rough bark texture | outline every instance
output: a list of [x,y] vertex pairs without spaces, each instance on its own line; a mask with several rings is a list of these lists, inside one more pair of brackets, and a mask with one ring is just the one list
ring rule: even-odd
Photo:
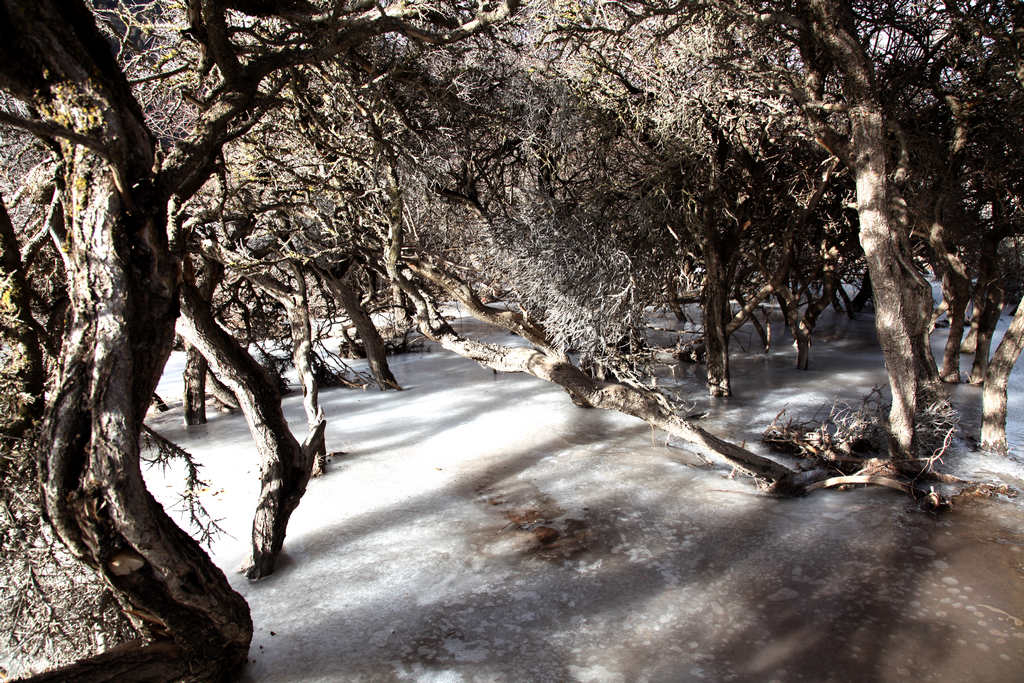
[[64,0],[1,0],[0,5],[0,87],[32,103],[46,126],[68,127],[77,144],[62,141],[64,205],[68,207],[67,254],[72,320],[65,336],[59,374],[44,416],[39,468],[45,511],[58,536],[78,558],[93,568],[115,592],[138,628],[160,640],[173,640],[179,655],[164,662],[185,680],[219,680],[231,676],[244,664],[252,631],[248,608],[199,545],[172,522],[146,489],[140,469],[139,438],[144,416],[172,344],[180,266],[169,252],[166,234],[166,198],[155,189],[153,142],[140,109],[87,8],[80,2]]
[[[197,349],[185,343],[186,361],[183,373],[184,394],[182,399],[185,425],[198,425],[206,423],[206,379],[208,372],[208,364],[204,356]],[[209,259],[202,259],[201,273],[197,273],[192,267],[192,259],[186,258],[184,264],[184,277],[197,280],[197,290],[204,301],[211,302],[214,292],[224,276],[224,266]]]
[[860,223],[860,240],[869,266],[875,303],[876,327],[888,371],[892,402],[889,418],[890,452],[894,457],[909,457],[913,452],[918,397],[921,390],[922,370],[931,359],[920,357],[925,349],[923,342],[931,309],[930,289],[913,265],[889,213],[889,198],[887,193],[885,124],[881,111],[868,107],[852,112],[857,207]]
[[706,276],[702,303],[704,336],[706,351],[707,384],[710,395],[722,397],[731,395],[729,368],[729,337],[725,329],[732,316],[729,307],[729,287],[725,270],[717,250],[713,247],[703,249],[706,267]]
[[1024,298],[1022,298],[1014,315],[1012,322],[989,362],[986,372],[983,393],[983,420],[981,436],[981,445],[983,449],[1006,454],[1008,447],[1006,436],[1007,400],[1008,380],[1024,346]]
[[358,295],[351,285],[348,277],[340,279],[321,269],[320,274],[327,288],[352,322],[363,344],[370,369],[375,381],[382,390],[401,390],[401,387],[391,371],[387,361],[385,345],[376,327],[369,316],[360,304]]
[[975,298],[974,312],[971,328],[974,357],[969,381],[973,384],[984,383],[990,355],[992,338],[1002,310],[1004,299],[1004,292],[1000,282],[997,265],[998,239],[986,239],[984,242]]
[[181,649],[171,642],[163,641],[144,646],[136,642],[123,644],[99,655],[41,674],[18,680],[28,683],[116,683],[120,681],[131,681],[135,683],[165,683],[169,681],[186,680],[190,678],[188,663]]
[[8,397],[5,423],[0,425],[0,433],[16,437],[21,435],[42,416],[44,383],[45,379],[41,344],[35,332],[36,325],[31,313],[28,287],[15,233],[2,199],[0,198],[0,273],[6,280],[0,280],[0,313],[3,317],[3,338],[10,347],[11,362],[3,371],[14,383],[14,395]]
[[319,404],[319,390],[312,364],[312,334],[306,282],[304,274],[297,264],[292,263],[292,270],[296,283],[291,305],[286,307],[291,331],[293,364],[296,369],[301,385],[303,394],[303,405],[307,420],[308,434],[302,448],[312,456],[312,476],[320,476],[326,472],[327,461],[324,434],[326,424],[323,411]]
[[949,332],[944,348],[942,364],[940,371],[940,378],[943,382],[952,383],[957,383],[961,382],[960,367],[960,359],[961,347],[965,325],[965,317],[966,309],[970,299],[970,281],[952,270],[947,270],[942,277],[942,284],[943,296],[947,303],[947,318],[949,322]]
[[182,315],[178,322],[178,331],[186,341],[200,350],[213,370],[235,396],[245,417],[261,458],[261,488],[252,528],[252,556],[243,571],[249,579],[258,579],[273,573],[277,557],[283,545],[289,518],[300,502],[311,473],[312,453],[302,448],[292,434],[282,412],[279,390],[260,366],[231,335],[218,325],[193,284],[185,283],[182,287]]
[[[827,53],[834,69],[838,72],[850,122],[850,139],[843,156],[855,179],[860,242],[864,250],[871,279],[876,311],[876,327],[888,371],[892,402],[888,423],[890,455],[899,458],[911,457],[914,451],[915,419],[922,385],[934,372],[934,363],[927,346],[927,335],[932,305],[930,288],[913,263],[905,229],[890,212],[892,196],[888,174],[887,121],[878,91],[872,64],[857,36],[855,19],[849,4],[833,0],[813,0],[807,3],[813,38]],[[816,56],[807,51],[806,58],[813,62]]]
[[312,363],[312,337],[307,288],[303,271],[297,263],[291,262],[288,266],[296,283],[292,288],[266,274],[248,276],[251,282],[280,303],[285,309],[288,320],[292,345],[292,360],[302,389],[304,410],[307,418],[308,434],[301,448],[310,452],[312,459],[311,475],[315,477],[325,473],[327,462],[324,436],[325,426],[325,417],[319,405],[319,390]]

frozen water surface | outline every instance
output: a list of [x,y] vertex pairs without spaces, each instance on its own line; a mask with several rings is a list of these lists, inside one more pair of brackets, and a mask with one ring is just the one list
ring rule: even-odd
[[[257,460],[243,419],[211,413],[209,426],[185,430],[179,409],[150,419],[153,427],[190,450],[202,463],[209,486],[203,500],[229,533],[214,545],[213,556],[251,606],[256,631],[245,681],[904,681],[1015,681],[1024,669],[1024,512],[1018,500],[987,500],[936,517],[917,510],[907,499],[890,490],[821,491],[799,500],[773,499],[667,441],[640,422],[620,415],[575,408],[559,389],[528,377],[496,374],[436,349],[391,360],[405,392],[323,391],[329,449],[343,451],[324,478],[313,481],[292,520],[278,572],[259,583],[248,583],[235,570],[243,562],[257,489]],[[794,352],[784,341],[769,355],[737,353],[732,364],[737,398],[714,402],[705,398],[694,368],[676,368],[677,379],[693,396],[710,429],[753,447],[761,430],[783,406],[801,416],[826,409],[837,396],[853,402],[885,379],[867,320],[820,326],[809,373],[793,370]],[[1022,385],[1019,367],[1011,382],[1010,458],[965,454],[947,456],[947,465],[960,472],[1022,488]],[[978,390],[963,385],[955,390],[968,436],[977,433]],[[172,507],[180,480],[176,473],[148,472],[156,496]],[[181,357],[173,356],[160,390],[167,400],[180,392]],[[304,430],[300,396],[291,395],[284,407],[298,435]]]

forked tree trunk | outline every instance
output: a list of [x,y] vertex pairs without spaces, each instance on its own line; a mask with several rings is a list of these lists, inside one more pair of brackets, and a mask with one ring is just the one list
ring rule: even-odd
[[376,327],[361,305],[356,291],[351,285],[351,272],[340,280],[324,270],[318,272],[332,296],[343,309],[355,327],[364,347],[371,372],[381,390],[402,390],[390,369],[387,360],[385,345]]
[[809,300],[804,311],[800,310],[798,297],[793,295],[791,288],[787,284],[777,287],[777,298],[791,333],[797,345],[797,356],[796,369],[809,370],[809,358],[813,332],[818,318],[833,300],[836,282],[834,268],[827,260],[823,275],[824,284],[821,295]]
[[987,366],[983,391],[983,420],[981,436],[981,447],[986,450],[1005,454],[1008,449],[1006,434],[1008,380],[1024,346],[1024,299],[1022,297],[1009,327]]
[[272,573],[284,540],[289,518],[298,505],[308,483],[313,458],[312,453],[302,448],[292,434],[282,412],[280,394],[275,383],[237,341],[219,326],[193,285],[186,283],[182,286],[182,315],[178,322],[178,333],[204,354],[211,368],[229,388],[238,400],[260,455],[261,489],[252,526],[252,555],[243,571],[249,579],[259,579]]
[[303,270],[295,261],[287,263],[295,281],[293,288],[265,273],[253,273],[246,276],[250,282],[284,307],[288,318],[292,348],[292,359],[303,394],[303,405],[307,420],[308,433],[301,449],[312,457],[311,476],[317,477],[325,474],[327,465],[325,436],[326,421],[319,403],[319,390],[312,362],[312,336],[307,287]]
[[296,283],[294,291],[286,310],[289,322],[292,342],[292,359],[303,391],[303,405],[306,416],[308,432],[302,448],[312,454],[312,465],[311,476],[316,477],[325,474],[327,465],[326,446],[324,434],[326,423],[323,411],[319,404],[319,390],[312,364],[312,335],[307,288],[303,271],[293,261],[290,265]]

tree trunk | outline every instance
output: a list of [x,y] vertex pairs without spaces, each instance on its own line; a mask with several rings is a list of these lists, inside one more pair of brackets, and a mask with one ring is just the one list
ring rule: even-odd
[[206,376],[207,385],[213,395],[215,400],[221,407],[222,411],[229,412],[239,409],[237,398],[230,389],[226,386],[208,369]]
[[[186,361],[183,376],[184,391],[183,404],[185,426],[206,424],[206,379],[208,372],[208,363],[199,350],[185,343]],[[220,263],[204,257],[196,257],[201,268],[195,269],[193,257],[186,256],[183,263],[183,278],[196,281],[197,290],[203,301],[208,303],[212,301],[213,295],[224,276],[224,266]]]
[[8,281],[0,281],[0,315],[3,319],[3,335],[10,354],[10,360],[2,374],[12,379],[14,391],[10,393],[4,411],[5,423],[0,426],[0,434],[16,437],[20,436],[42,416],[45,377],[41,345],[35,331],[36,325],[31,313],[29,292],[16,235],[1,196],[0,199],[0,266]]
[[141,110],[89,11],[81,2],[65,0],[0,0],[0,86],[32,104],[40,115],[58,117],[54,125],[82,126],[73,133],[104,148],[102,157],[90,148],[64,141],[59,146],[63,160],[63,204],[76,210],[66,212],[68,277],[72,317],[61,352],[60,369],[43,418],[38,466],[44,510],[56,533],[76,557],[94,569],[113,590],[138,629],[159,640],[174,640],[175,652],[162,654],[167,680],[222,680],[235,675],[245,663],[252,631],[248,607],[196,541],[175,525],[146,489],[140,466],[140,429],[172,345],[180,269],[167,244],[167,197],[158,190],[154,170],[154,145]]
[[324,270],[320,270],[319,273],[331,294],[349,317],[356,329],[363,344],[372,375],[382,390],[402,390],[390,369],[387,360],[385,345],[370,317],[360,304],[358,295],[351,285],[351,272],[340,280]]
[[312,459],[311,476],[316,477],[323,475],[327,468],[326,446],[324,438],[325,424],[324,414],[319,404],[319,390],[312,364],[312,337],[307,288],[303,271],[296,263],[292,262],[290,266],[296,282],[294,291],[285,309],[289,320],[292,343],[292,359],[303,391],[303,405],[307,420],[308,433],[302,447]]
[[851,313],[854,314],[861,312],[869,301],[873,301],[873,291],[871,282],[870,269],[865,274],[860,288],[848,308]]
[[1004,292],[1000,282],[997,265],[998,239],[985,239],[983,246],[975,299],[974,314],[972,320],[972,332],[974,336],[974,357],[969,381],[973,384],[981,384],[985,380],[992,339],[999,318],[1002,312]]
[[206,424],[207,420],[206,411],[206,385],[207,363],[205,359],[197,349],[186,343],[186,360],[183,375],[183,382],[184,386],[183,401],[184,421],[186,426]]
[[949,322],[949,331],[944,350],[940,379],[944,382],[951,383],[959,383],[961,379],[960,374],[960,360],[961,346],[965,324],[965,317],[966,309],[970,299],[970,282],[956,273],[952,269],[948,269],[942,276],[942,283],[943,295],[947,303],[947,318]]
[[912,263],[910,253],[890,213],[886,161],[887,156],[884,117],[878,108],[861,105],[851,112],[857,207],[860,224],[860,241],[867,259],[875,302],[876,326],[888,373],[892,400],[888,426],[891,456],[899,458],[913,457],[915,442],[915,422],[919,397],[930,360],[925,343],[932,305],[930,287]]
[[202,352],[210,367],[235,395],[245,416],[261,459],[261,490],[252,526],[252,556],[242,571],[251,579],[260,579],[272,573],[285,537],[288,520],[300,501],[311,473],[312,454],[302,448],[292,434],[282,412],[280,394],[275,383],[237,341],[218,325],[193,284],[185,283],[182,287],[182,315],[178,323],[179,334]]
[[706,277],[702,301],[703,307],[703,322],[706,353],[707,385],[711,396],[725,397],[731,395],[729,368],[729,338],[725,328],[732,317],[729,308],[728,284],[726,280],[725,270],[718,253],[712,245],[705,245],[703,251],[705,259]]
[[1006,437],[1007,399],[1008,380],[1024,346],[1024,305],[1022,297],[1009,327],[987,366],[983,392],[983,420],[981,436],[981,447],[985,450],[1006,454],[1008,448]]
[[60,537],[78,557],[98,571],[123,602],[137,627],[159,638],[173,638],[186,655],[166,668],[178,677],[199,680],[220,679],[244,664],[252,629],[247,606],[198,544],[174,524],[145,488],[139,462],[139,432],[173,339],[177,264],[167,251],[162,211],[127,213],[103,163],[90,155],[79,154],[68,168],[68,186],[77,188],[74,199],[83,208],[72,217],[70,255],[73,320],[64,345],[61,371],[45,421],[39,469],[47,513]]
[[[526,318],[522,313],[495,310],[484,305],[465,283],[425,262],[412,260],[405,262],[411,270],[445,291],[447,295],[457,299],[477,320],[497,326],[534,344],[537,348],[505,346],[466,339],[455,333],[447,324],[432,317],[425,304],[417,305],[419,330],[446,349],[500,372],[523,372],[556,384],[563,388],[577,405],[618,411],[641,419],[675,436],[704,447],[727,462],[773,482],[789,481],[793,474],[788,468],[714,436],[690,422],[675,415],[658,400],[656,394],[618,383],[594,380],[573,365],[567,356],[551,346],[541,327]],[[412,283],[394,266],[388,271],[396,274],[414,302],[424,302]]]

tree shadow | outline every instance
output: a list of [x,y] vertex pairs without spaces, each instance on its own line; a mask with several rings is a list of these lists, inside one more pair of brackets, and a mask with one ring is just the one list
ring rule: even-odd
[[[617,446],[569,444],[557,436],[536,447],[482,463],[458,480],[352,518],[331,522],[302,540],[302,561],[246,591],[258,627],[246,680],[862,680],[945,679],[951,673],[989,681],[1012,673],[1016,664],[992,656],[1013,652],[1013,639],[963,631],[974,614],[947,589],[968,587],[950,556],[960,538],[943,542],[948,523],[911,509],[899,495],[877,490],[834,492],[799,500],[773,500],[712,472],[684,468],[643,451],[640,432],[598,434],[598,439],[633,445],[634,455],[610,456]],[[1014,577],[1000,576],[991,582],[1009,592],[984,598],[1005,605]],[[539,525],[554,529],[560,537],[545,541],[535,533]]]

